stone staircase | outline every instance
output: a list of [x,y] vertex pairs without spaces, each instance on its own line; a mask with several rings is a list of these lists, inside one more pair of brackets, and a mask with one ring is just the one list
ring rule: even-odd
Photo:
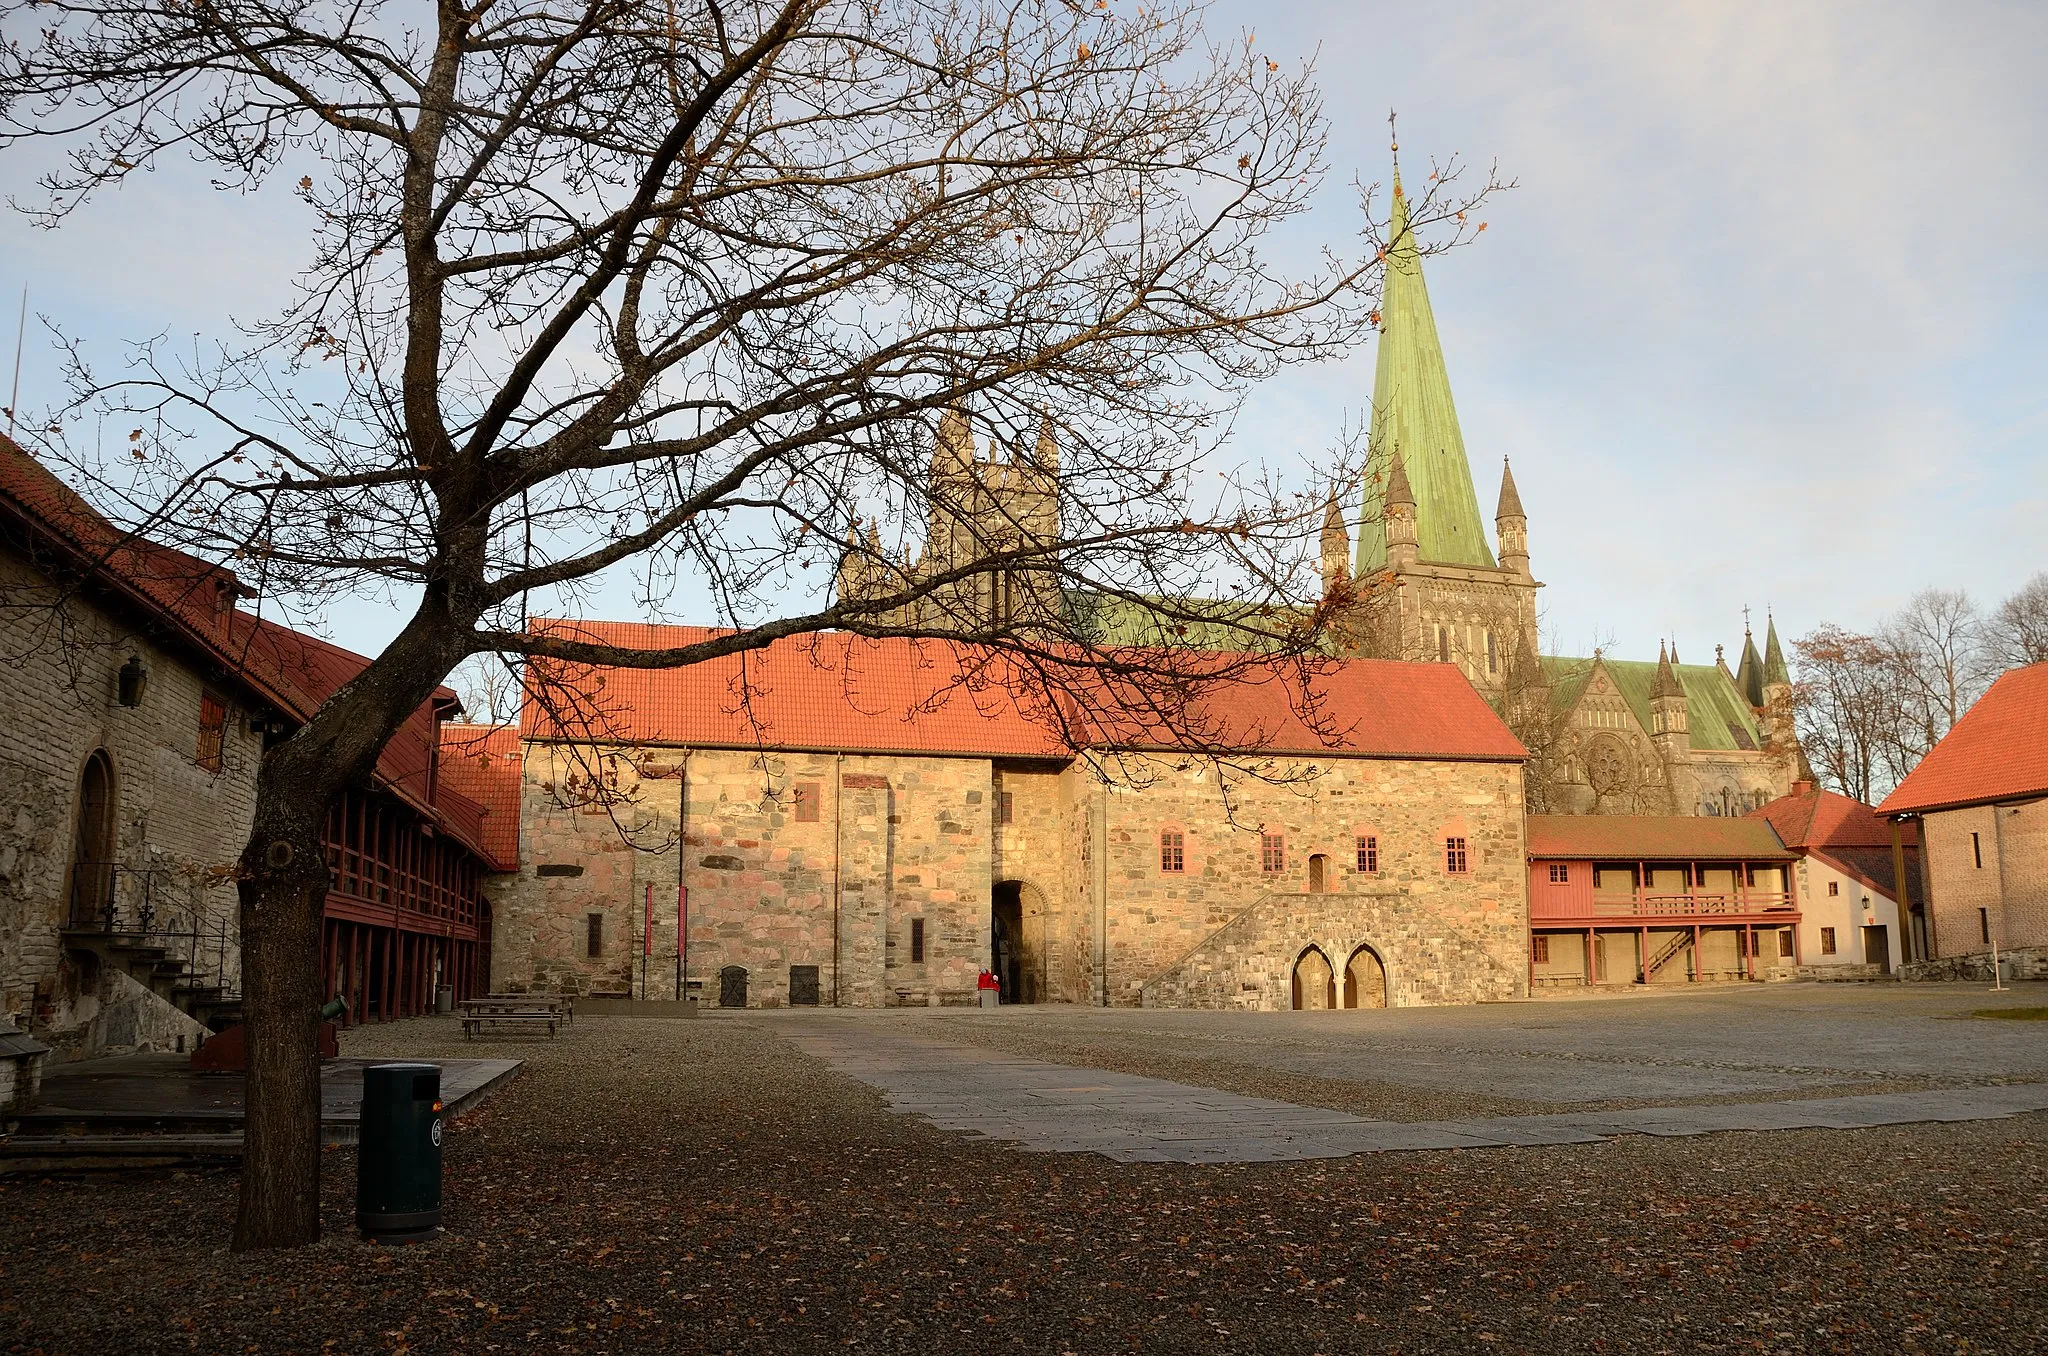
[[[196,967],[193,960],[202,939],[198,933],[171,933],[124,929],[117,924],[107,927],[68,927],[60,934],[66,950],[93,955],[104,964],[114,965],[176,1008],[216,1032],[241,1022],[242,995],[221,983],[219,971]],[[179,942],[191,942],[189,949],[180,948]]]

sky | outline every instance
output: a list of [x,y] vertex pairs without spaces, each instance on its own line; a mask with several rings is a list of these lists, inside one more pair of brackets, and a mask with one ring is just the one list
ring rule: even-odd
[[[1387,111],[1398,109],[1404,165],[1457,153],[1520,185],[1485,210],[1490,230],[1474,244],[1425,266],[1483,514],[1490,516],[1502,456],[1512,457],[1543,597],[1546,639],[1567,652],[1647,657],[1669,636],[1689,662],[1740,649],[1744,606],[1773,610],[1788,640],[1824,622],[1867,628],[1921,587],[1956,588],[1992,604],[2048,565],[2048,175],[2048,88],[2033,67],[2048,44],[2048,5],[1805,3],[1768,7],[1705,3],[1262,4],[1217,0],[1209,25],[1284,62],[1314,58],[1332,125],[1333,183],[1290,239],[1354,241],[1358,221],[1346,180],[1387,178]],[[53,233],[0,213],[0,297],[61,321],[105,356],[125,337],[225,333],[231,317],[261,315],[305,253],[307,221],[284,184],[247,196],[212,191],[201,175],[141,175]],[[1344,423],[1369,407],[1373,351],[1283,374],[1254,392],[1226,456],[1310,479]],[[388,607],[338,609],[327,628],[343,644],[374,652],[399,622]],[[56,362],[32,326],[21,377],[24,408],[55,400]],[[13,191],[27,175],[21,158],[0,161],[0,181]]]

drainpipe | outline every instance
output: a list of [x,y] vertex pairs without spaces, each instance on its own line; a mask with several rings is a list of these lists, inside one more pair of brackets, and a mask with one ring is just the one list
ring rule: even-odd
[[1109,978],[1107,971],[1107,942],[1106,937],[1107,903],[1106,821],[1109,786],[1106,779],[1099,783],[1093,832],[1096,875],[1094,895],[1094,968],[1096,973],[1097,1005],[1107,1008],[1110,1004]]
[[677,1002],[685,1001],[687,994],[688,970],[687,957],[687,875],[688,769],[690,750],[684,749],[679,773],[678,834],[678,944],[676,965],[675,996]]
[[833,888],[832,896],[833,906],[832,994],[834,1007],[842,1006],[841,987],[841,936],[843,928],[843,905],[841,863],[843,839],[843,753],[835,753]]

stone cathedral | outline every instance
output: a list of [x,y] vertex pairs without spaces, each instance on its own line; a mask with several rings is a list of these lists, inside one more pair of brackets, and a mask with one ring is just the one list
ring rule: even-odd
[[[1532,813],[1738,815],[1788,793],[1802,762],[1791,722],[1791,681],[1773,621],[1761,654],[1746,623],[1737,667],[1731,671],[1719,646],[1712,664],[1684,663],[1672,643],[1655,660],[1542,654],[1527,514],[1504,456],[1490,540],[1486,530],[1396,165],[1366,473],[1353,507],[1332,494],[1322,523],[1320,561],[1325,598],[1340,604],[1332,642],[1338,654],[1454,664],[1496,708],[1530,750],[1527,795]],[[933,522],[923,555],[906,567],[884,563],[877,542],[851,543],[837,583],[846,597],[877,591],[936,569],[956,569],[976,551],[1058,529],[1058,457],[1049,424],[1032,451],[978,458],[966,415],[949,411],[938,432],[932,474],[959,483],[946,498],[975,506],[961,522]],[[1049,582],[992,571],[927,602],[924,615],[892,619],[928,625],[945,616],[982,616],[1001,622],[1061,607],[1084,634],[1128,644],[1166,634],[1124,606],[1057,591]],[[1205,632],[1176,625],[1172,643],[1230,645],[1228,626]]]

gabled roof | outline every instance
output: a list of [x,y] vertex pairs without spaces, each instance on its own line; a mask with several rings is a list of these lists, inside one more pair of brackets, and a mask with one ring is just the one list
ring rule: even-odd
[[2048,795],[2048,662],[2010,670],[1999,678],[1878,808],[1878,814],[1895,815]]
[[1816,847],[1879,847],[1889,849],[1892,827],[1873,807],[1835,792],[1813,787],[1781,797],[1745,814],[1745,818],[1768,820],[1786,846],[1795,848]]
[[448,722],[441,727],[440,780],[444,795],[458,794],[477,806],[476,838],[481,854],[494,870],[513,871],[518,865],[521,786],[523,774],[519,727]]
[[[1755,714],[1719,665],[1669,664],[1670,670],[1686,697],[1690,745],[1695,750],[1714,751],[1759,750],[1764,738]],[[1652,729],[1651,700],[1658,681],[1659,665],[1656,661],[1617,660],[1602,655],[1597,660],[1645,731]],[[1567,710],[1579,700],[1594,671],[1596,660],[1544,655],[1540,662],[1554,702]]]
[[[1496,565],[1485,535],[1441,347],[1397,166],[1394,174],[1389,243],[1384,269],[1370,443],[1377,455],[1399,454],[1415,499],[1418,553],[1422,561],[1491,568]],[[1384,488],[1369,474],[1364,491],[1355,573],[1362,576],[1385,568]]]
[[1797,856],[1786,848],[1766,820],[1683,816],[1532,815],[1528,817],[1527,850],[1530,859],[1658,861],[1790,861]]
[[[1054,682],[1034,678],[1021,661],[1000,651],[951,641],[865,638],[832,632],[805,635],[680,669],[642,670],[550,664],[541,671],[548,682],[585,695],[595,707],[590,717],[549,709],[529,694],[520,728],[525,738],[690,746],[1065,760],[1081,748],[1250,752],[1294,756],[1520,761],[1527,753],[1454,666],[1373,660],[1319,660],[1306,678],[1292,665],[1277,662],[1195,687],[1185,722],[1208,740],[1195,746],[1118,700],[1113,679],[1065,669]],[[723,634],[712,629],[611,622],[538,623],[591,641],[635,648],[672,647]],[[1241,663],[1241,656],[1218,656],[1216,665]]]
[[[270,706],[289,720],[302,722],[370,662],[366,657],[233,606],[241,587],[232,571],[122,531],[17,444],[0,436],[0,510],[28,534],[42,570],[62,566],[124,601],[155,639],[195,656],[201,669],[214,671],[242,685],[255,704]],[[436,710],[457,706],[456,693],[442,686],[397,731],[381,753],[374,773],[378,783],[430,817],[440,814],[433,787]],[[460,824],[449,825],[462,838]]]

